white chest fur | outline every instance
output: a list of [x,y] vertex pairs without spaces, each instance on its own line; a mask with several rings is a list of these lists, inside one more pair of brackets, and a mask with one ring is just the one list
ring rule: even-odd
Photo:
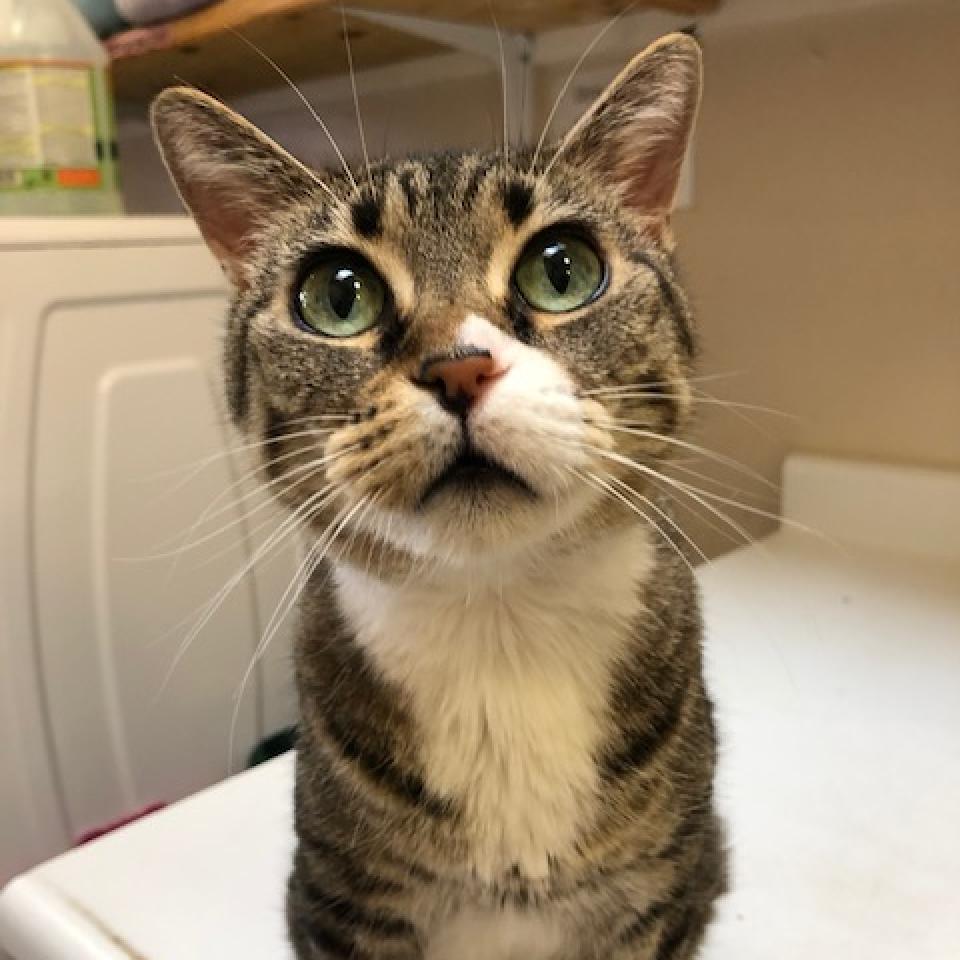
[[553,960],[568,941],[566,931],[557,919],[540,911],[492,910],[465,909],[447,920],[431,933],[426,951],[426,960]]
[[602,734],[611,679],[629,637],[627,626],[638,610],[637,586],[651,566],[652,553],[644,532],[635,529],[616,533],[575,556],[539,558],[538,563],[501,571],[497,578],[447,574],[401,586],[387,585],[353,568],[341,567],[335,576],[339,601],[357,636],[385,676],[408,692],[419,732],[426,782],[436,793],[455,797],[464,807],[473,868],[480,877],[492,878],[517,865],[528,878],[546,876],[549,856],[569,856],[577,831],[596,799],[595,749]]

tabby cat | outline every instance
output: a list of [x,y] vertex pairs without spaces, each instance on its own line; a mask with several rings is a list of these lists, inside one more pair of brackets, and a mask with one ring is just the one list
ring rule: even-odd
[[292,511],[284,529],[309,531],[310,550],[292,591],[303,591],[296,668],[301,710],[295,801],[298,843],[288,894],[288,929],[298,958],[375,960],[682,960],[695,954],[724,881],[724,855],[711,797],[716,737],[701,672],[700,623],[694,579],[674,540],[663,466],[691,414],[695,331],[672,261],[670,210],[699,101],[701,70],[697,41],[680,33],[658,41],[629,64],[560,144],[540,153],[443,153],[334,174],[311,171],[222,104],[192,89],[166,90],[152,108],[156,134],[179,192],[233,285],[224,356],[229,410],[256,449],[265,484]]

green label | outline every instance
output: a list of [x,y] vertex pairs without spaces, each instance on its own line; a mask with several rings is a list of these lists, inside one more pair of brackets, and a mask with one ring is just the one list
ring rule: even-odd
[[96,71],[90,68],[26,62],[0,66],[0,100],[4,108],[0,115],[0,191],[87,191],[108,188],[115,184],[115,172],[109,138],[109,103],[99,101],[107,94]]

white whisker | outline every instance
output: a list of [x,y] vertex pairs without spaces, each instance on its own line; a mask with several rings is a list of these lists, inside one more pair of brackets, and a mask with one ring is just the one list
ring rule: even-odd
[[759,473],[731,458],[694,443],[665,435],[652,430],[628,427],[623,427],[611,424],[609,429],[631,435],[650,439],[693,452],[698,455],[717,462],[749,477],[774,491],[779,492],[778,486]]
[[644,399],[668,399],[684,401],[692,399],[693,403],[697,405],[703,404],[721,406],[726,408],[752,411],[793,420],[800,420],[798,415],[761,405],[736,401],[732,401],[697,393],[692,398],[682,394],[638,391],[613,394],[607,394],[612,399],[621,400]]
[[[647,381],[631,384],[624,384],[595,388],[583,391],[583,396],[590,396],[634,390],[640,391],[650,387],[676,387],[678,380],[659,380],[657,381]],[[690,377],[683,377],[683,382],[690,384],[701,383],[724,379],[729,379],[744,375],[742,371],[730,371],[720,373]]]
[[[243,511],[235,518],[206,534],[188,542],[174,550],[144,558],[149,561],[173,558],[177,559],[207,543],[220,537],[238,526],[243,526],[253,517],[265,510],[271,508],[276,509],[278,505],[273,496],[265,496],[263,500],[252,509]],[[302,484],[314,478],[323,466],[309,463],[310,473],[292,482],[276,496],[286,495]],[[209,563],[233,549],[235,542],[230,544],[213,556],[207,558],[204,563]],[[272,520],[268,519],[248,532],[255,532],[270,524]],[[259,488],[250,492],[251,496],[265,491]],[[290,478],[286,475],[279,480],[286,480]],[[199,564],[192,568],[196,569],[205,564]],[[328,484],[325,489],[333,485]],[[173,573],[169,576],[172,580]]]
[[[297,418],[285,419],[283,422],[284,426],[295,425],[311,422],[315,422],[332,420],[343,421],[353,421],[360,412],[359,410],[345,413],[332,413],[316,414]],[[331,427],[332,431],[339,428]]]
[[806,525],[772,512],[728,498],[714,492],[701,489],[676,478],[671,479],[689,492],[693,491],[713,501],[719,502],[750,514],[777,522],[777,523],[819,539],[835,547],[840,547],[838,543],[824,533]]
[[351,44],[344,5],[341,1],[340,7],[342,30],[348,63],[348,67],[359,137],[366,170],[368,185],[372,193],[374,188],[372,178],[371,167],[361,115]]
[[676,519],[664,510],[653,500],[640,493],[624,481],[617,477],[611,475],[609,478],[611,482],[640,499],[655,511],[673,528],[704,562],[708,562],[708,558],[699,546],[683,529]]
[[[315,445],[263,461],[237,479],[233,481],[217,495],[185,532],[184,539],[188,539],[199,526],[206,521],[212,519],[233,508],[238,503],[248,498],[249,494],[234,500],[226,507],[213,513],[210,512],[233,491],[250,481],[262,471],[277,464],[300,455],[308,454],[315,449],[319,449],[319,445]],[[157,548],[162,548],[167,544],[173,543],[180,538],[180,534],[176,534],[158,543]]]
[[[605,25],[593,38],[570,70],[548,114],[537,142],[528,170],[531,174],[535,172],[536,165],[557,112],[572,83],[586,59],[612,28],[637,3],[632,3]],[[549,167],[544,172],[544,177],[549,170]]]
[[200,617],[184,638],[177,651],[160,687],[158,697],[162,695],[180,663],[194,641],[233,590],[249,573],[259,561],[274,551],[287,537],[290,533],[303,523],[304,519],[323,508],[325,504],[337,494],[339,490],[335,490],[323,497],[319,493],[311,496],[287,518],[279,524],[277,529],[252,555],[202,609]]
[[509,164],[509,131],[508,108],[508,94],[506,64],[502,33],[493,6],[492,0],[487,0],[496,35],[499,55],[501,78],[501,91],[503,122],[503,155],[505,164]]
[[[194,571],[199,570],[215,562],[236,547],[236,542],[228,544],[214,553],[191,565],[190,570]],[[245,538],[250,542],[255,542],[257,535],[275,522],[275,518],[269,515],[266,519],[261,521],[245,532]],[[327,483],[316,493],[325,494],[334,488],[335,484]],[[292,488],[305,481],[301,479],[287,488],[280,495],[284,495]],[[268,499],[265,504],[277,507],[272,498]]]
[[[312,459],[306,463],[288,469],[283,474],[268,481],[255,483],[252,489],[233,498],[217,510],[212,511],[213,507],[225,498],[229,492],[244,483],[248,483],[265,468],[298,456],[306,456],[320,447],[316,446],[302,448],[258,465],[221,492],[183,534],[178,533],[157,545],[160,549],[174,542],[178,544],[175,549],[157,552],[138,557],[122,557],[114,558],[128,562],[144,562],[174,557],[212,539],[233,525],[235,520],[195,541],[190,539],[202,524],[239,509],[241,505],[259,494],[265,494],[294,477],[304,473],[309,474],[281,492],[280,496],[309,479],[321,468],[336,462],[345,455],[359,447],[358,443],[326,456]],[[263,509],[263,503],[243,515],[251,516]]]
[[383,572],[383,563],[387,550],[392,546],[390,538],[394,516],[393,511],[387,512],[387,521],[383,536],[380,539],[381,548],[378,563],[378,577],[382,580]]
[[[267,63],[271,66],[305,106],[313,119],[321,128],[332,147],[347,177],[350,181],[355,192],[359,189],[356,181],[335,139],[326,124],[297,85],[279,65],[255,43],[251,41],[236,29],[230,28],[233,33]],[[339,199],[326,183],[314,176],[316,183],[335,200]]]
[[[228,457],[233,457],[245,452],[266,446],[271,441],[265,440],[260,440],[247,443],[228,446],[214,454],[210,454],[200,460],[188,463],[145,477],[135,478],[138,483],[146,483],[167,475],[179,473],[185,470],[190,470],[190,474],[178,482],[171,488],[158,496],[155,502],[161,502],[179,491],[209,466]],[[286,437],[294,438],[331,433],[335,428],[315,428],[308,430],[287,434]]]
[[[205,518],[209,521],[231,510],[237,505],[245,502],[260,493],[267,493],[291,478],[315,469],[333,464],[360,447],[360,443],[356,443],[319,457],[314,457],[305,463],[288,468],[278,476],[265,481],[256,481],[253,489],[234,498],[231,502]],[[321,445],[308,445],[262,463],[246,474],[243,480],[250,480],[271,467],[299,456],[308,456],[323,449]]]
[[[704,525],[734,545],[740,546],[743,542],[742,538],[732,533],[728,527],[717,523],[713,515],[700,509],[696,503],[678,498],[672,488],[651,476],[647,478],[651,484],[674,504],[677,510],[681,510],[695,518],[697,522]],[[751,543],[755,541],[751,538]]]
[[767,492],[761,493],[742,489],[708,474],[693,469],[676,459],[672,457],[663,466],[670,472],[677,471],[696,478],[702,482],[711,484],[727,493],[746,498],[752,497],[757,499],[773,496]]
[[748,543],[755,543],[754,538],[740,525],[727,514],[715,507],[709,500],[714,500],[755,515],[775,521],[780,524],[825,541],[836,547],[840,545],[821,532],[778,514],[762,510],[696,487],[662,473],[623,455],[592,446],[589,448],[599,455],[624,465],[670,486],[694,500],[723,522],[729,525]]
[[754,539],[742,526],[718,509],[687,488],[686,485],[651,468],[637,463],[630,458],[620,454],[594,447],[593,449],[597,454],[664,483],[694,499],[705,508],[729,525],[743,538],[745,543],[753,543]]
[[[370,507],[371,500],[365,496],[356,504],[341,511],[328,526],[324,534],[308,551],[291,581],[279,600],[245,671],[235,698],[228,743],[228,770],[232,773],[232,760],[234,752],[236,728],[245,690],[254,671],[311,577],[336,539],[355,514],[363,507]],[[328,533],[335,523],[337,528]]]
[[659,534],[664,543],[670,547],[693,574],[693,568],[691,563],[669,536],[647,513],[608,483],[592,473],[588,472],[582,475],[601,489],[607,492],[640,517]]

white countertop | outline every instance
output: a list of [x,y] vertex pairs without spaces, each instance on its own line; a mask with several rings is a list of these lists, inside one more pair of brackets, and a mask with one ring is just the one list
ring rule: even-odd
[[[830,546],[789,529],[702,568],[709,680],[718,705],[723,745],[717,796],[731,826],[734,889],[723,901],[702,960],[954,960],[960,949],[960,551],[890,538],[897,550],[876,546],[886,504],[881,496],[870,500],[877,524],[846,524],[858,505],[818,513],[807,501],[792,509],[811,526],[827,517],[844,546]],[[290,758],[285,756],[48,863],[15,880],[0,894],[0,942],[16,960],[257,960],[290,958],[283,925],[284,885],[292,847]],[[919,472],[916,481],[940,492],[923,510],[955,512],[960,478]],[[846,484],[856,500],[884,468],[856,467],[824,488],[823,499]],[[803,458],[790,466],[787,482],[820,485],[837,465]],[[934,541],[945,527],[929,523]],[[787,505],[802,501],[788,490]]]
[[701,571],[706,621],[709,625],[708,674],[719,707],[723,749],[717,796],[730,824],[733,849],[732,891],[723,904],[703,960],[953,960],[960,957],[960,563],[853,549],[844,554],[796,533],[780,532],[760,547],[740,551]]

